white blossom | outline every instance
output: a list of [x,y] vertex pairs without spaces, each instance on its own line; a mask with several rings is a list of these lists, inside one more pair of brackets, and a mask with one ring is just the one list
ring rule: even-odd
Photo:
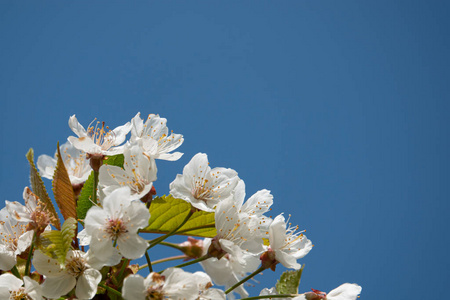
[[118,127],[111,131],[104,123],[96,122],[95,125],[90,124],[86,130],[78,121],[74,114],[69,120],[69,126],[78,137],[71,136],[67,139],[74,147],[91,155],[114,155],[123,153],[123,146],[119,146],[125,141],[126,136],[131,128],[130,122]]
[[19,222],[11,216],[6,207],[0,210],[0,270],[6,271],[11,269],[16,263],[17,256],[26,250],[31,245],[34,233],[33,231],[27,231],[27,227],[28,223]]
[[207,155],[202,153],[197,153],[184,168],[182,175],[178,174],[175,179],[170,185],[170,193],[176,198],[182,199],[190,203],[197,209],[212,212],[219,202],[232,197],[232,193],[239,180],[237,172],[231,169],[221,168],[210,169]]
[[39,300],[43,299],[42,296],[42,288],[38,283],[27,276],[23,276],[23,281],[20,279],[9,273],[4,274],[0,275],[0,300],[19,299],[24,299]]
[[101,165],[99,172],[99,185],[101,186],[103,193],[107,196],[113,191],[124,186],[128,186],[131,191],[131,195],[130,200],[138,199],[143,197],[149,192],[157,178],[157,170],[155,162],[153,158],[147,158],[142,152],[141,148],[136,144],[133,145],[129,144],[125,146],[124,153],[124,169],[117,166],[107,165]]
[[131,135],[130,142],[139,141],[146,155],[154,159],[173,161],[177,160],[184,154],[179,152],[168,153],[178,148],[182,144],[184,140],[182,135],[172,133],[168,135],[169,131],[166,125],[167,121],[165,118],[161,118],[159,115],[149,114],[145,122],[140,118],[140,112],[131,120],[132,127],[131,128]]
[[264,189],[257,192],[253,195],[244,203],[245,197],[245,184],[243,180],[240,180],[236,187],[234,191],[234,198],[236,207],[239,213],[241,219],[249,219],[253,221],[251,222],[256,222],[259,230],[255,233],[262,237],[267,238],[268,236],[267,234],[269,226],[273,220],[263,214],[269,211],[271,206],[273,203],[273,197],[269,190]]
[[168,268],[160,275],[157,273],[150,273],[145,279],[139,275],[131,275],[125,278],[122,293],[124,299],[129,300],[162,299],[175,300],[196,300],[199,296],[200,291],[199,286],[198,277],[193,274],[178,268]]
[[[69,141],[60,146],[60,151],[62,160],[68,173],[70,181],[74,185],[83,183],[87,180],[92,170],[86,157],[86,153],[74,147]],[[47,155],[40,155],[37,161],[37,166],[39,170],[42,177],[49,179],[53,179],[53,178],[57,163],[57,152],[55,152],[54,158]]]
[[60,264],[57,260],[50,257],[38,250],[34,252],[33,265],[39,273],[45,276],[45,280],[42,286],[42,292],[45,297],[50,298],[58,298],[70,292],[76,286],[75,294],[78,299],[92,299],[96,293],[98,284],[101,280],[101,273],[89,264],[90,259],[87,253],[77,250],[69,250],[66,256],[64,264]]
[[[242,259],[238,260],[231,254],[225,254],[222,258],[218,259],[214,257],[205,260],[200,263],[205,271],[211,278],[216,285],[225,286],[225,290],[237,283],[247,275],[247,273],[252,273],[260,266],[260,260],[258,256],[253,255],[243,252],[242,255]],[[242,284],[232,291],[238,293],[242,298],[250,296]],[[205,255],[211,244],[211,239],[205,238],[203,242],[204,253]],[[232,294],[228,294],[230,298],[234,298]]]
[[273,251],[275,260],[279,262],[287,268],[300,269],[301,265],[296,261],[306,255],[307,255],[313,246],[311,241],[307,239],[303,232],[296,232],[299,226],[286,228],[286,224],[284,216],[280,214],[274,219],[269,228],[269,235],[270,247],[269,251]]
[[112,243],[116,243],[121,254],[128,259],[136,259],[143,256],[149,244],[142,237],[138,236],[138,230],[148,225],[150,214],[145,205],[139,201],[130,201],[130,190],[127,186],[114,191],[103,200],[103,207],[95,206],[91,207],[86,214],[85,225],[84,240],[90,241],[90,248],[94,254],[109,256],[116,255],[117,250]]

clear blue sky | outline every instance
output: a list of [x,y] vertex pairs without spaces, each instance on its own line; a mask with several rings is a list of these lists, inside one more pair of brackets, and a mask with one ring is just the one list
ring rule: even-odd
[[[306,264],[300,290],[318,289],[328,291],[345,282],[356,282],[363,286],[362,299],[422,299],[420,295],[446,295],[450,276],[449,239],[449,160],[450,6],[448,1],[356,1],[136,1],[129,3],[114,1],[1,1],[0,6],[0,25],[1,175],[0,186],[3,200],[20,200],[24,185],[28,185],[28,166],[24,155],[31,146],[37,155],[54,153],[57,140],[64,142],[71,132],[67,125],[68,117],[74,113],[84,125],[96,117],[113,127],[129,121],[139,110],[142,114],[157,113],[168,119],[169,128],[184,135],[186,141],[180,149],[185,155],[178,162],[159,162],[157,190],[160,195],[168,192],[168,185],[196,152],[207,152],[212,166],[230,167],[237,170],[246,183],[248,196],[263,188],[271,190],[275,198],[274,215],[282,212],[293,214],[291,221],[305,229],[316,246],[302,262]],[[251,293],[273,286],[282,266],[274,275],[267,270]]]

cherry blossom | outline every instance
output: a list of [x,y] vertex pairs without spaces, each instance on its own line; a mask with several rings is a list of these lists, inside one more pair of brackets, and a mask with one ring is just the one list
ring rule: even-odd
[[[73,185],[84,183],[88,178],[92,170],[86,157],[86,153],[74,147],[69,141],[60,146],[60,152],[70,180]],[[53,179],[54,173],[56,168],[57,160],[57,151],[53,158],[47,155],[40,155],[37,161],[37,166],[39,170],[42,177],[49,179]]]
[[70,292],[76,286],[75,293],[78,299],[91,299],[96,294],[98,284],[101,280],[101,275],[99,271],[93,268],[89,263],[89,256],[84,252],[77,250],[69,250],[66,256],[64,264],[60,264],[57,260],[50,257],[37,250],[34,255],[33,264],[38,272],[46,277],[42,287],[42,292],[45,297],[50,298],[57,298]]
[[239,180],[237,172],[231,169],[221,168],[210,169],[207,155],[202,153],[197,153],[184,168],[182,175],[178,174],[176,178],[170,185],[170,193],[175,197],[186,201],[192,204],[196,209],[213,212],[215,207],[219,202],[231,197],[233,191]]
[[9,273],[4,274],[0,275],[0,300],[15,299],[24,299],[39,300],[43,299],[42,296],[42,289],[40,285],[29,277],[24,275],[23,281],[20,279]]
[[69,120],[69,126],[78,137],[79,138],[72,136],[68,137],[68,141],[76,148],[87,153],[92,156],[114,155],[123,153],[123,146],[119,146],[125,141],[126,136],[131,128],[130,122],[111,130],[104,123],[96,122],[95,125],[90,124],[86,130],[78,121],[74,114]]
[[297,260],[307,255],[313,246],[311,241],[306,238],[303,234],[303,232],[296,232],[299,226],[286,228],[286,223],[283,215],[278,215],[271,224],[269,228],[269,236],[270,246],[266,258],[280,263],[287,268],[300,269],[301,267]]
[[108,165],[101,165],[99,173],[99,183],[105,195],[109,195],[113,191],[124,186],[128,186],[131,191],[131,197],[128,199],[132,200],[141,198],[150,192],[154,182],[157,178],[157,170],[155,162],[153,158],[148,159],[142,152],[141,148],[136,144],[133,145],[129,144],[124,148],[124,169],[116,166]]
[[139,141],[146,155],[154,159],[173,161],[177,160],[184,154],[179,152],[168,153],[178,148],[182,144],[184,140],[182,135],[172,133],[168,136],[168,129],[166,125],[167,121],[165,118],[161,118],[159,115],[149,114],[145,122],[140,117],[140,113],[137,113],[135,117],[131,121],[132,126],[131,129],[131,135],[130,142]]
[[32,243],[34,232],[32,231],[27,231],[27,227],[28,223],[19,222],[11,216],[6,207],[0,211],[0,270],[6,271],[11,269],[17,263],[17,256],[25,251]]
[[103,200],[103,207],[95,206],[91,207],[87,213],[85,220],[85,224],[84,235],[85,241],[90,241],[90,249],[96,254],[107,256],[112,256],[117,255],[117,250],[113,245],[113,243],[118,245],[121,254],[128,259],[134,259],[142,257],[148,246],[147,242],[143,238],[138,235],[138,230],[146,226],[150,218],[150,214],[148,210],[142,202],[129,200],[131,196],[129,187],[124,187],[114,191]]

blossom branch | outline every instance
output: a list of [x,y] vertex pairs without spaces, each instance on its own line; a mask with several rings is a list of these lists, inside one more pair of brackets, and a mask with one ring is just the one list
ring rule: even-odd
[[264,266],[262,266],[255,271],[237,283],[225,291],[225,294],[227,294],[229,293],[239,286],[255,276],[266,269]]

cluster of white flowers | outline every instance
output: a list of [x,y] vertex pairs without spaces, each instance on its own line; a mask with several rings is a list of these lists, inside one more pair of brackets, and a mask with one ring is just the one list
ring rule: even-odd
[[[43,191],[33,191],[26,187],[23,194],[25,205],[6,201],[6,207],[0,210],[0,288],[0,299],[89,299],[100,298],[137,300],[156,299],[235,299],[237,292],[242,299],[250,296],[242,284],[263,270],[274,269],[280,263],[288,269],[300,270],[301,265],[297,262],[313,248],[312,242],[295,226],[288,225],[282,213],[274,218],[266,215],[273,203],[273,197],[269,190],[260,190],[246,200],[245,185],[235,170],[220,167],[210,168],[207,154],[197,153],[170,185],[170,195],[190,207],[176,227],[151,240],[146,240],[143,234],[151,219],[152,208],[159,204],[152,201],[156,191],[153,185],[157,178],[157,160],[177,161],[183,154],[175,151],[184,141],[182,134],[169,133],[165,119],[153,114],[143,121],[138,113],[130,122],[111,130],[102,122],[94,121],[85,129],[73,115],[69,120],[69,126],[76,135],[68,137],[68,142],[62,145],[53,158],[46,155],[40,156],[36,162],[41,176],[55,181],[57,172],[66,172],[72,186],[75,209],[82,210],[76,200],[82,196],[88,177],[93,191],[89,198],[90,204],[84,213],[84,218],[77,221],[84,227],[78,233],[76,222],[72,217],[73,227],[67,217],[60,231],[50,227],[56,223],[52,204],[39,198]],[[215,235],[203,235],[203,241],[190,238],[179,246],[162,241],[173,235],[195,214],[214,214]],[[159,244],[177,248],[183,252],[186,263],[157,272],[153,272],[149,249]],[[362,289],[357,284],[345,284],[327,294],[316,290],[302,294],[286,294],[286,299],[304,299],[355,300]],[[186,273],[182,267],[199,262],[205,272]],[[272,295],[284,296],[274,288],[261,290],[260,298],[268,298]],[[130,262],[145,256],[148,264],[140,267]],[[145,279],[137,272],[147,267],[150,273]],[[122,157],[122,163],[108,163],[116,156]],[[59,160],[63,162],[65,171],[58,167]],[[215,285],[224,286],[225,290],[211,287]],[[68,204],[57,202],[59,206]],[[212,224],[204,224],[207,229]]]

